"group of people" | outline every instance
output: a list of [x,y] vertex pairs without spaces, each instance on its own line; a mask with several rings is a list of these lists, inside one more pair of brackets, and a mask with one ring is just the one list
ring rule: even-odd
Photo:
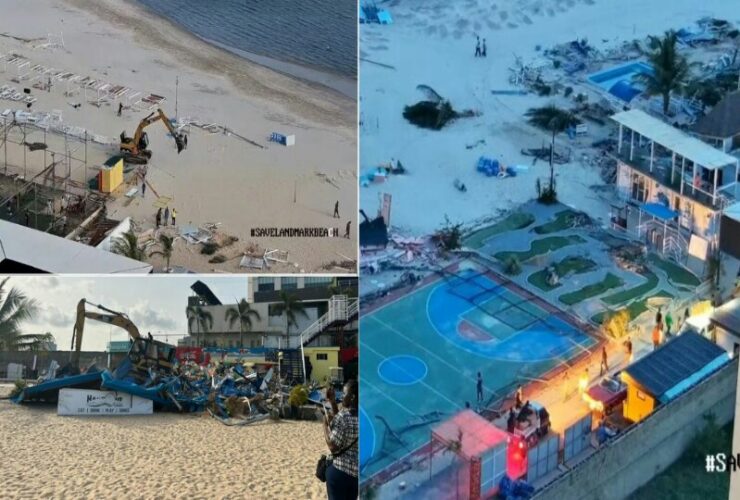
[[156,227],[158,228],[161,226],[166,226],[170,224],[170,215],[171,217],[171,225],[174,226],[176,225],[176,221],[177,213],[175,208],[173,207],[172,211],[170,211],[169,207],[165,207],[164,212],[160,206],[155,216],[156,220]]
[[477,42],[476,40],[475,57],[487,57],[487,51],[486,40],[484,37],[482,40],[482,44],[480,37],[476,36]]
[[[348,239],[350,238],[351,221],[352,220],[348,221],[346,225],[344,237]],[[339,211],[339,201],[336,201],[334,207],[333,218],[340,218]]]
[[[655,325],[652,332],[652,341],[654,350],[658,348],[664,338],[668,338],[670,336],[673,325],[673,319],[669,310],[664,317],[662,312],[662,308],[659,307],[657,313],[656,311]],[[689,315],[687,310],[686,317]]]

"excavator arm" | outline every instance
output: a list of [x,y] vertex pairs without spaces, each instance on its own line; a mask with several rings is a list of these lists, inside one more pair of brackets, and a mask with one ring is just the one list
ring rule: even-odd
[[[102,322],[119,327],[127,331],[134,342],[141,338],[139,330],[125,314],[111,310],[103,306],[90,303],[85,299],[81,299],[78,303],[76,320],[73,331],[73,336],[72,341],[74,349],[70,363],[75,369],[79,369],[79,361],[86,318]],[[87,311],[85,305],[90,304],[108,314]]]
[[137,156],[144,155],[145,146],[142,142],[145,128],[154,123],[161,120],[175,140],[179,154],[184,148],[184,139],[182,135],[178,133],[171,123],[169,119],[160,108],[140,121],[133,138],[127,138],[124,131],[121,135],[121,143],[120,147],[122,151],[126,151],[132,155]]

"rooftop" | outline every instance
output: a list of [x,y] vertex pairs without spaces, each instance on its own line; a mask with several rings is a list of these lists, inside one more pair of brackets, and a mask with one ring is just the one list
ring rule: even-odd
[[488,450],[508,441],[508,434],[470,409],[461,412],[434,428],[432,432],[437,439],[447,443],[456,441],[461,437],[462,441],[459,453],[468,459],[481,456]]
[[614,121],[673,152],[708,169],[713,170],[730,165],[737,165],[738,159],[719,150],[697,139],[638,109],[633,109],[617,113],[611,117]]
[[[725,362],[729,360],[725,351],[714,343],[697,333],[689,331],[671,339],[656,350],[626,368],[624,372],[644,391],[659,399],[666,395],[670,399],[690,386],[687,382],[695,383],[702,379],[708,367],[713,367],[718,361]],[[675,391],[680,387],[682,391]]]
[[13,272],[85,274],[103,274],[122,273],[139,274],[152,272],[151,265],[80,243],[20,225],[0,220],[0,267]]
[[701,118],[692,126],[691,131],[699,135],[718,138],[728,138],[740,133],[740,90],[726,95],[719,103],[713,107],[711,111]]
[[716,325],[736,335],[740,336],[740,297],[728,302],[715,310],[710,319],[711,323]]

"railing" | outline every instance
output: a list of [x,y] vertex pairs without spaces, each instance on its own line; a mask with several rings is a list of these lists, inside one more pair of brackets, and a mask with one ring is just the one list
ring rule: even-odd
[[359,301],[355,300],[350,302],[347,296],[342,295],[340,296],[332,296],[327,313],[322,316],[304,330],[301,334],[301,345],[303,346],[311,341],[319,334],[336,321],[347,321],[359,312]]

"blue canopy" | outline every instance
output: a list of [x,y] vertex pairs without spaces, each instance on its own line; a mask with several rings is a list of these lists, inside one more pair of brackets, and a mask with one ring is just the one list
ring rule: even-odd
[[666,206],[662,204],[658,203],[646,203],[641,206],[642,210],[648,213],[653,216],[666,221],[671,220],[678,217],[679,213],[670,209]]

